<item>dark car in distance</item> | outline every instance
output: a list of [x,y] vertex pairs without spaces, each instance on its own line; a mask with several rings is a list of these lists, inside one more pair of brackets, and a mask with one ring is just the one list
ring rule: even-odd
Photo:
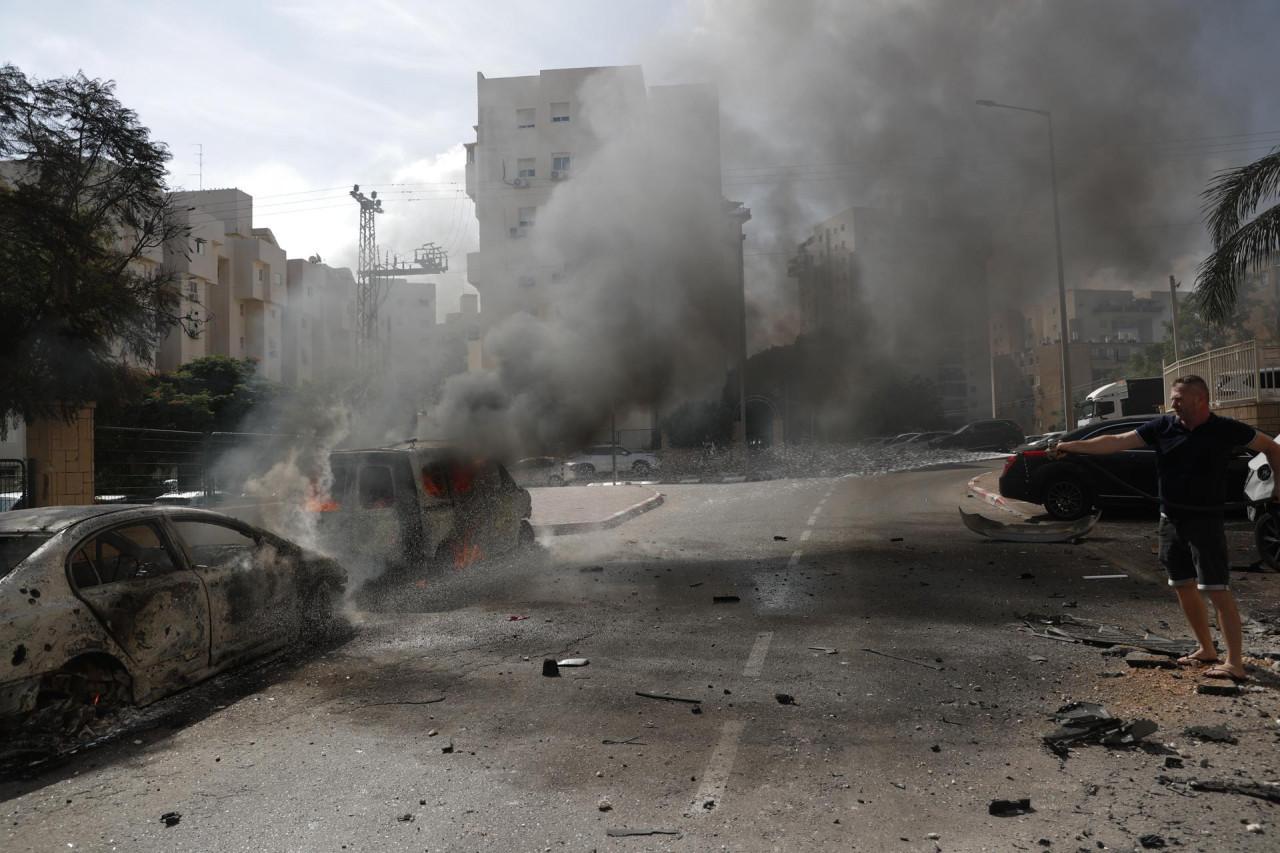
[[1025,436],[1021,427],[1014,421],[993,419],[977,421],[966,425],[949,434],[942,436],[931,441],[929,446],[934,449],[954,449],[974,451],[1007,451],[1025,442]]
[[[1154,513],[1155,503],[1141,494],[1157,495],[1156,456],[1154,449],[1145,447],[1104,456],[1090,456],[1085,459],[1069,456],[1050,460],[1045,447],[1021,448],[1007,459],[999,483],[1000,494],[1004,497],[1042,505],[1051,517],[1067,520],[1081,518],[1095,508],[1150,505]],[[1064,442],[1132,431],[1152,418],[1140,416],[1113,420],[1078,428],[1061,436]],[[1250,454],[1242,449],[1231,459],[1227,474],[1227,493],[1229,501],[1242,499]]]

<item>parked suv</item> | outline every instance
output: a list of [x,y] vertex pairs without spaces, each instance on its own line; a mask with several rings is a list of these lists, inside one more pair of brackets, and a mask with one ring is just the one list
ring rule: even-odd
[[933,440],[929,446],[935,449],[958,449],[974,451],[1007,451],[1025,442],[1025,436],[1021,427],[1015,422],[1008,420],[982,420],[965,425],[952,433]]
[[[614,445],[595,445],[587,448],[569,459],[578,477],[590,478],[597,471],[612,471]],[[618,470],[644,476],[660,468],[660,459],[650,452],[632,451],[617,445],[616,449]]]

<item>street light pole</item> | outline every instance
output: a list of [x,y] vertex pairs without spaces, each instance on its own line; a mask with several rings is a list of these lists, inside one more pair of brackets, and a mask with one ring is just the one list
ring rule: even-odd
[[987,99],[980,99],[975,102],[981,106],[1034,113],[1047,119],[1049,148],[1050,172],[1053,206],[1058,285],[1061,375],[1064,415],[1064,429],[1071,430],[1074,426],[1074,412],[1070,376],[1069,353],[1069,328],[1066,313],[1065,283],[1056,170],[1056,158],[1051,111],[1003,104]]

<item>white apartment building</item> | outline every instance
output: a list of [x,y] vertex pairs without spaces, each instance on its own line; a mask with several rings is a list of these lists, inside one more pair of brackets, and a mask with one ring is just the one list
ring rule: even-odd
[[288,259],[286,266],[287,309],[284,314],[282,381],[293,386],[305,382],[349,378],[354,374],[356,362],[356,280],[348,268],[333,268],[313,258],[308,260]]
[[[696,363],[672,372],[684,376],[716,372],[716,383],[739,360],[742,346],[742,229],[751,212],[721,196],[719,97],[709,85],[646,86],[640,66],[542,70],[536,75],[493,79],[477,74],[478,110],[475,142],[466,145],[466,191],[475,203],[480,250],[467,255],[467,276],[483,300],[482,329],[487,329],[522,311],[544,318],[581,308],[570,304],[565,283],[575,275],[588,279],[603,270],[617,279],[620,264],[635,282],[630,303],[614,307],[633,316],[636,335],[665,314],[665,306],[701,299],[719,310],[704,309],[706,321],[690,333],[724,343],[717,356],[708,360],[706,340],[686,348]],[[622,413],[618,429],[634,447],[652,443],[657,413],[646,408]],[[543,214],[559,193],[569,193],[577,212],[567,215],[561,207],[560,231],[548,240]],[[575,217],[597,219],[581,230],[589,239],[564,226]],[[469,353],[470,365],[490,366],[486,353]]]
[[[171,333],[160,350],[168,354],[160,363],[160,369],[171,369],[189,358],[169,363],[168,359],[184,355],[224,355],[236,358],[257,358],[260,375],[272,381],[283,381],[284,311],[286,303],[286,255],[269,229],[252,227],[252,197],[236,188],[215,190],[175,193],[175,206],[195,208],[189,213],[213,243],[205,250],[212,255],[208,260],[195,253],[191,260],[200,272],[194,274],[198,289],[203,286],[204,313],[202,327],[202,349],[171,340],[182,332]],[[197,213],[219,221],[223,230],[221,243],[216,241],[216,227],[205,222]],[[193,234],[193,250],[198,245],[198,234]]]

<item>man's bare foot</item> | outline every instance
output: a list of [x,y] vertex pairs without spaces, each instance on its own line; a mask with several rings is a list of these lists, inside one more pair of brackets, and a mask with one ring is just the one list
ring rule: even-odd
[[1211,679],[1224,680],[1228,680],[1238,684],[1250,680],[1243,666],[1244,665],[1234,665],[1225,663],[1221,663],[1211,667],[1203,673],[1203,677]]
[[1197,649],[1191,653],[1177,659],[1177,663],[1184,666],[1194,666],[1215,664],[1219,663],[1219,658],[1215,650],[1207,650]]

